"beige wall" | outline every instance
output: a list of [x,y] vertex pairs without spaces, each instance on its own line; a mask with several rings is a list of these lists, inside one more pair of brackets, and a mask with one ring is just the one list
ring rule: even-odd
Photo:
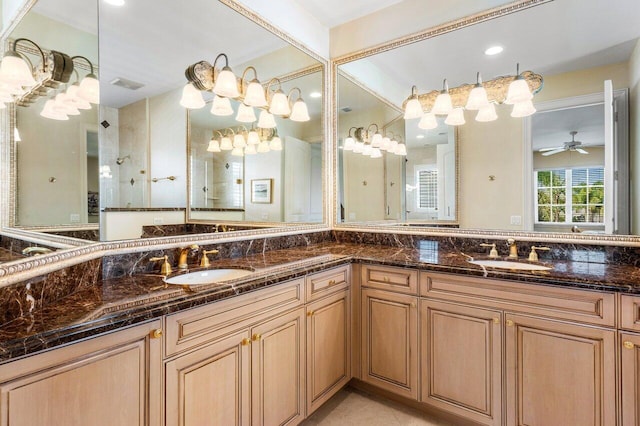
[[632,234],[640,234],[640,179],[637,177],[640,172],[640,73],[640,39],[636,44],[635,48],[629,62],[629,78],[630,100],[630,160],[631,198],[630,202],[632,215],[631,218]]

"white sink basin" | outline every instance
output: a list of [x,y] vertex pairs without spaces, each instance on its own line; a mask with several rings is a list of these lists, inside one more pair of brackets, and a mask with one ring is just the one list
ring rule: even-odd
[[515,270],[538,271],[544,271],[551,270],[552,268],[536,264],[515,262],[514,261],[496,260],[468,260],[469,263],[485,267],[497,268],[504,269]]
[[209,270],[197,271],[185,274],[179,275],[163,279],[167,284],[193,286],[217,283],[241,278],[253,273],[253,271],[242,269],[213,269]]

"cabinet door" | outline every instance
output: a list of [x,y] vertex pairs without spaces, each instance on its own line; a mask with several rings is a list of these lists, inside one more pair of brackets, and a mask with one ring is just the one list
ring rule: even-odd
[[640,334],[621,333],[620,341],[622,346],[621,353],[622,401],[622,424],[625,426],[636,425],[640,424]]
[[0,426],[31,426],[35,425],[62,426],[83,426],[89,424],[99,426],[126,425],[161,425],[161,339],[152,337],[152,332],[160,326],[159,320],[110,334],[3,365],[0,369]]
[[501,312],[479,308],[421,299],[420,312],[421,323],[420,340],[421,347],[422,401],[478,422],[489,425],[501,425],[502,352]]
[[304,403],[304,364],[305,345],[304,308],[301,308],[252,328],[251,356],[252,360],[252,425],[292,425],[297,424],[304,419],[305,408]]
[[230,334],[225,338],[210,344],[198,350],[183,355],[165,364],[166,396],[166,425],[192,426],[197,425],[218,425],[225,426],[250,424],[250,332],[245,329]]
[[349,291],[345,290],[307,305],[307,414],[308,416],[347,383],[351,379],[350,369],[351,363],[350,356],[351,328]]
[[506,314],[506,371],[507,425],[582,425],[614,425],[616,420],[615,331],[537,318]]
[[372,289],[362,289],[362,379],[366,382],[406,397],[417,399],[418,391],[418,372],[417,297],[413,296]]

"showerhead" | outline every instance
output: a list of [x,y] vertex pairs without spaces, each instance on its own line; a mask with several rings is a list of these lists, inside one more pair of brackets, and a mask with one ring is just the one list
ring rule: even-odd
[[117,165],[122,165],[124,163],[125,159],[130,159],[130,155],[129,155],[122,157],[118,157],[116,160]]

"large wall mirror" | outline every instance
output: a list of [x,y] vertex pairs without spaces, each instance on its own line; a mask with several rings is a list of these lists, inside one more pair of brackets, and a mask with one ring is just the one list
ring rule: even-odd
[[[463,22],[447,31],[428,35],[413,44],[409,39],[337,60],[338,168],[337,222],[347,225],[388,226],[411,225],[456,227],[461,229],[527,232],[640,235],[640,188],[634,178],[640,168],[638,129],[640,105],[640,29],[637,24],[640,3],[630,0],[611,2],[604,0],[556,0],[478,21]],[[455,106],[465,106],[469,92],[478,82],[478,71],[490,95],[496,90],[506,96],[509,83],[515,77],[517,62],[533,93],[533,114],[501,101],[492,104],[497,120],[469,108],[460,110],[463,119],[439,114],[429,125],[421,117],[403,120],[402,115],[413,86],[425,112],[431,111],[435,97],[443,88],[445,78]],[[354,126],[367,128],[372,122],[389,132],[385,135],[406,145],[406,152],[383,149],[380,159],[357,152],[349,145]],[[361,208],[361,192],[376,192],[366,209]],[[370,145],[375,127],[359,139]],[[542,87],[528,72],[542,76]],[[358,100],[371,102],[361,109]]]
[[[12,145],[12,172],[11,211],[7,226],[104,241],[205,232],[211,228],[190,225],[232,223],[221,230],[324,223],[323,179],[324,103],[324,63],[255,22],[256,17],[218,1],[160,2],[149,0],[127,2],[122,6],[94,1],[35,0],[9,35],[9,39],[28,38],[39,44],[46,56],[52,50],[89,59],[74,59],[75,69],[68,84],[63,83],[35,99],[27,106],[16,105],[10,121],[20,135],[20,141],[6,131]],[[288,114],[275,115],[276,128],[259,129],[257,122],[236,121],[239,101],[231,98],[233,116],[211,115],[212,92],[202,91],[207,107],[190,110],[180,105],[187,67],[204,60],[212,64],[221,52],[227,56],[215,63],[216,73],[227,63],[240,82],[244,69],[247,83],[257,77],[270,97],[282,89],[292,107],[299,98],[306,102],[309,118],[294,122]],[[100,102],[64,121],[39,116],[45,102],[91,72],[91,67],[100,80]],[[223,150],[218,156],[206,150],[213,135],[248,133],[255,128],[267,142],[279,137],[282,150],[239,157]],[[28,56],[35,67],[39,64],[37,48],[20,41],[17,51]],[[229,206],[220,200],[238,189],[241,195]],[[270,183],[268,197],[260,197],[265,183]],[[225,165],[242,164],[231,173]],[[255,108],[256,119],[262,109]]]

